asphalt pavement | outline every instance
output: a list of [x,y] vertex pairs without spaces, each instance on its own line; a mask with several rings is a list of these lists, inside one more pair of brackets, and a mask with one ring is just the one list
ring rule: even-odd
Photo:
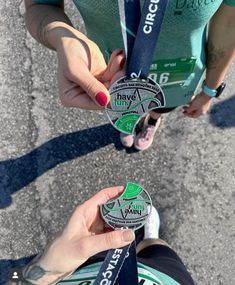
[[[4,282],[10,268],[24,264],[45,246],[63,226],[75,206],[105,187],[124,184],[128,181],[140,183],[151,195],[161,217],[161,236],[180,254],[198,285],[235,285],[235,110],[235,63],[231,67],[226,80],[228,85],[222,98],[215,101],[210,113],[195,120],[184,117],[181,108],[165,116],[151,149],[143,152],[127,151],[120,145],[118,133],[111,127],[104,113],[63,108],[58,98],[56,74],[56,55],[35,42],[26,31],[24,23],[24,10],[22,1],[16,0],[0,1],[0,228],[0,285]],[[67,8],[76,26],[80,26],[77,13],[71,3]]]

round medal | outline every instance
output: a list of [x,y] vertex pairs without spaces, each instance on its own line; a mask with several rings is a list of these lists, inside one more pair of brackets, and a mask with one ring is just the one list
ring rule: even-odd
[[144,225],[148,218],[150,214],[152,206],[152,202],[150,197],[147,191],[137,184],[128,182],[124,191],[120,197],[113,199],[102,205],[100,207],[101,214],[105,222],[110,226],[115,229],[120,228],[127,228],[131,229],[136,230],[140,228]]
[[156,82],[149,78],[145,80],[139,79],[126,79],[126,77],[122,77],[114,83],[110,88],[110,101],[109,105],[105,109],[108,117],[110,121],[115,128],[121,132],[128,134],[132,134],[134,131],[136,125],[140,119],[142,117],[151,110],[164,107],[165,105],[165,97],[163,92],[160,86]]

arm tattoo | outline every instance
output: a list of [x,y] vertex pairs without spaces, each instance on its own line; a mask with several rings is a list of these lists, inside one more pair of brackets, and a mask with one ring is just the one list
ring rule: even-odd
[[[38,262],[42,255],[43,254],[39,254],[36,258],[31,261],[22,271],[22,275],[23,279],[21,281],[16,284],[23,285],[34,285],[39,284],[48,285],[52,285],[56,283],[68,275],[70,273],[64,273],[52,271],[48,271],[41,267],[39,263]],[[10,285],[12,283],[6,283]]]
[[34,264],[26,268],[25,272],[23,272],[23,276],[25,280],[26,283],[24,284],[24,280],[22,284],[23,285],[28,284],[34,284],[29,282],[26,280],[37,281],[45,276],[48,272],[41,267],[41,266]]
[[220,48],[216,48],[212,42],[208,42],[207,47],[207,68],[210,69],[214,69],[216,68],[219,61],[225,56],[225,52],[224,49]]

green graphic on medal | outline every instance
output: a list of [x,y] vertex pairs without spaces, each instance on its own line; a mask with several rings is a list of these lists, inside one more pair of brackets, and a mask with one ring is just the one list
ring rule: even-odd
[[131,229],[136,230],[140,228],[144,225],[148,218],[150,214],[152,206],[152,202],[150,197],[147,191],[137,184],[130,182],[128,182],[124,191],[120,197],[113,199],[102,205],[100,207],[101,214],[105,222],[110,226],[115,229],[120,228],[127,228]]
[[156,82],[149,78],[145,80],[139,79],[126,79],[126,77],[123,77],[113,83],[109,90],[110,94],[110,102],[105,110],[110,121],[115,128],[121,132],[128,134],[133,134],[136,125],[142,116],[143,117],[151,110],[164,107],[165,105],[165,97],[163,92],[160,86]]

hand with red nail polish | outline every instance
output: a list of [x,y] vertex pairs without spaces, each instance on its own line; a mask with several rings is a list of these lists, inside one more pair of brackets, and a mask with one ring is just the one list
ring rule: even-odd
[[119,76],[124,64],[125,58],[121,50],[115,50],[111,56],[107,66],[102,54],[98,46],[84,35],[73,28],[71,28],[71,35],[66,37],[61,37],[61,38],[56,47],[58,58],[58,76],[59,94],[62,104],[67,107],[76,107],[84,109],[95,110],[102,109],[109,103],[109,94],[108,89],[113,80]]

